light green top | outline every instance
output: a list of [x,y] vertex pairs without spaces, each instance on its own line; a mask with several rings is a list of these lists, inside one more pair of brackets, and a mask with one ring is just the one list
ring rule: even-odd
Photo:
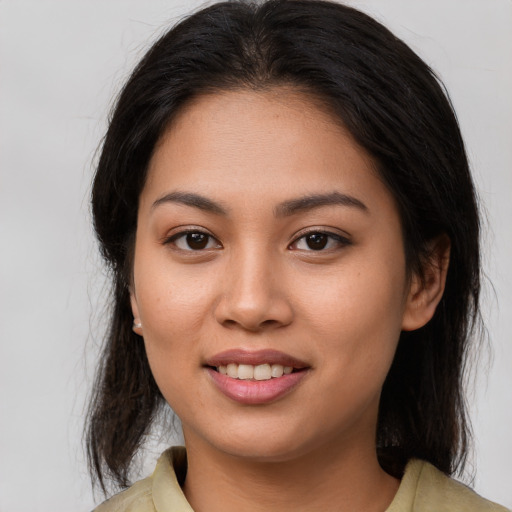
[[[396,495],[386,512],[507,512],[507,509],[482,498],[466,486],[448,477],[427,462],[412,459],[408,464]],[[159,459],[153,475],[136,483],[128,489],[116,495],[98,507],[94,512],[193,512],[182,491],[179,483],[184,481],[187,469],[186,450],[182,447],[173,447],[163,453]]]

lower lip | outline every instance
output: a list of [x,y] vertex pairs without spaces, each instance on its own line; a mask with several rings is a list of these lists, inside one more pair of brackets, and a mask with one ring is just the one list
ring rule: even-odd
[[256,405],[270,403],[279,399],[293,390],[309,371],[303,370],[264,381],[234,379],[226,375],[221,374],[211,368],[206,368],[217,388],[227,397],[239,403],[249,405]]

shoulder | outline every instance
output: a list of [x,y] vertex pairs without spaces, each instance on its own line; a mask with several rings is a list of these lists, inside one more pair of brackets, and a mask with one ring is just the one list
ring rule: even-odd
[[183,480],[186,473],[187,466],[186,453],[184,447],[173,447],[163,453],[158,460],[154,473],[149,477],[139,481],[127,489],[112,497],[96,508],[93,512],[156,512],[160,510],[187,512],[192,511],[181,489],[179,482]]
[[427,462],[418,460],[413,460],[407,465],[405,473],[395,499],[387,512],[427,512],[431,511],[442,512],[509,512],[506,508],[491,502],[483,498],[467,486],[449,477]]
[[155,512],[152,497],[152,477],[149,477],[136,483],[129,488],[110,498],[94,510],[94,512]]

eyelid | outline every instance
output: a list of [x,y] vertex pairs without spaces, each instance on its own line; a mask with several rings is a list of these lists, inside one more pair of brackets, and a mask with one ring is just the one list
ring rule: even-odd
[[296,244],[303,239],[309,235],[316,234],[320,234],[325,235],[335,240],[339,245],[339,247],[345,247],[353,243],[349,235],[347,234],[343,234],[338,230],[333,229],[335,228],[317,227],[310,227],[300,231],[294,235],[293,239],[288,246],[291,250],[301,250],[307,252],[326,252],[333,249],[316,250],[312,249],[293,249],[292,246]]
[[195,249],[182,249],[178,247],[174,244],[174,249],[185,252],[195,252],[199,253],[207,250],[222,248],[222,244],[215,235],[214,235],[208,230],[204,228],[197,226],[179,226],[172,229],[170,234],[166,234],[161,240],[162,245],[171,245],[177,240],[189,234],[194,233],[199,233],[209,237],[210,239],[215,240],[217,247],[213,248],[208,248],[193,250]]

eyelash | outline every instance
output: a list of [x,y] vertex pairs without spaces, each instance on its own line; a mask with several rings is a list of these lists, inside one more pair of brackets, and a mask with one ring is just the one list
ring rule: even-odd
[[[308,252],[325,252],[350,245],[352,242],[348,238],[336,233],[331,232],[319,229],[314,229],[307,232],[303,233],[291,243],[288,247],[293,250],[298,250]],[[293,247],[298,245],[300,241],[304,240],[307,245],[307,237],[320,235],[327,238],[325,241],[325,245],[316,249],[309,247],[308,249]],[[325,247],[329,244],[332,244],[333,240],[337,247]]]
[[[349,239],[339,234],[319,229],[313,229],[300,235],[291,242],[288,246],[289,250],[294,250],[308,252],[318,252],[316,253],[331,251],[341,247],[346,247],[352,243]],[[168,237],[163,240],[163,245],[174,245],[177,250],[188,252],[200,252],[206,250],[217,249],[222,248],[222,244],[211,234],[202,230],[194,228],[185,230]],[[193,235],[198,235],[196,242],[200,245],[194,249],[191,245],[194,241],[186,239]],[[181,238],[188,247],[180,247],[177,243]],[[312,241],[318,244],[318,248],[313,248],[307,243]],[[302,248],[298,246],[303,241],[308,244],[308,248]],[[307,240],[308,237],[317,237],[317,240],[311,240]],[[212,241],[217,245],[211,246]],[[336,247],[332,247],[333,241]],[[202,240],[201,237],[207,237]]]
[[[199,229],[188,229],[172,235],[173,236],[168,237],[163,240],[163,245],[168,245],[173,244],[178,250],[192,252],[199,252],[205,250],[213,249],[217,249],[222,247],[219,241],[209,233]],[[187,240],[188,235],[198,235],[206,237],[207,241],[205,247],[194,248],[190,247],[191,240]],[[177,241],[181,239],[184,239],[189,248],[188,249],[184,248],[178,246]],[[216,242],[218,246],[216,247],[208,247],[212,241]]]

